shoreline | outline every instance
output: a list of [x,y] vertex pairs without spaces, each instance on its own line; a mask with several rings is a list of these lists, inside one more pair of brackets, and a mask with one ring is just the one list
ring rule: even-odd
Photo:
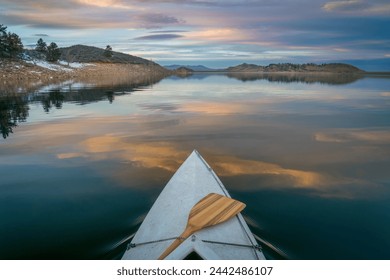
[[233,74],[260,74],[258,75],[266,74],[268,75],[273,74],[303,74],[305,75],[310,74],[314,74],[314,75],[318,74],[333,75],[345,74],[346,75],[363,75],[373,73],[377,74],[380,73],[386,73],[390,75],[390,72],[341,72],[319,71],[238,71],[218,70],[212,70],[208,71],[193,71],[193,73],[212,73]]
[[124,83],[138,80],[155,79],[161,79],[174,73],[158,65],[137,64],[127,63],[106,63],[102,62],[80,63],[67,64],[63,62],[59,63],[44,63],[41,61],[35,61],[28,62],[21,60],[2,60],[0,63],[0,95],[13,93],[18,94],[36,90],[45,86],[62,83],[71,80],[77,82],[82,82],[94,84],[98,86],[109,85],[114,82]]
[[173,75],[184,77],[195,74],[222,74],[244,80],[250,79],[252,77],[269,77],[273,76],[300,77],[304,76],[309,77],[362,77],[366,76],[377,77],[390,77],[390,72],[340,72],[318,71],[253,71],[249,70],[235,71],[230,71],[225,69],[209,71],[199,71],[169,70],[157,64],[145,64],[109,62],[69,63],[62,61],[54,63],[49,63],[42,60],[32,60],[28,61],[16,59],[5,59],[0,61],[0,95],[21,94],[37,90],[43,87],[71,81],[92,84],[97,86],[110,85],[114,83],[118,84],[135,83],[148,80],[160,80],[166,77]]

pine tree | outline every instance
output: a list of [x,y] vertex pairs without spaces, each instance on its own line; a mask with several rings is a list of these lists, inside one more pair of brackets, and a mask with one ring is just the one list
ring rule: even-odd
[[47,48],[47,61],[54,62],[56,62],[60,57],[61,56],[61,52],[56,43],[52,42]]
[[10,33],[7,34],[8,47],[8,51],[11,57],[13,57],[20,53],[23,49],[23,45],[20,38],[17,34],[8,32]]
[[8,34],[6,31],[7,27],[1,24],[0,25],[0,57],[13,57],[15,56],[23,50],[23,45],[20,38],[17,34],[8,32]]
[[0,36],[6,35],[6,31],[7,27],[2,24],[0,24]]
[[107,45],[104,51],[104,56],[109,58],[113,56],[113,54],[112,47],[109,45]]
[[4,56],[3,52],[4,54],[6,47],[6,38],[7,34],[6,30],[8,28],[2,24],[0,24],[0,57],[2,57]]
[[39,52],[45,53],[46,51],[47,53],[47,46],[46,41],[45,43],[41,37],[37,42],[35,50]]

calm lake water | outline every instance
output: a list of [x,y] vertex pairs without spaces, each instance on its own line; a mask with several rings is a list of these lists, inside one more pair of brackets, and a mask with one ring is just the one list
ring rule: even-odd
[[[70,82],[24,94],[0,96],[0,179],[0,259],[103,259],[120,258],[126,247],[128,239],[137,229],[160,192],[172,175],[193,149],[197,149],[220,177],[232,196],[248,204],[243,213],[254,233],[282,251],[287,259],[390,259],[390,79],[379,77],[352,78],[339,76],[332,79],[320,77],[194,75],[186,78],[171,77],[160,81],[99,85]],[[263,245],[267,258],[283,258],[280,254]]]

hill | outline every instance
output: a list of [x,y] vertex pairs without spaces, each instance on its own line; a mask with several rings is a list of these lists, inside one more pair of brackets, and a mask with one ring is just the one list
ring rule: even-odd
[[0,59],[0,94],[14,92],[25,92],[30,91],[45,85],[60,83],[68,80],[72,80],[81,82],[86,81],[91,84],[113,83],[113,81],[122,83],[130,81],[138,81],[147,78],[155,80],[159,80],[174,73],[156,63],[142,58],[117,52],[113,52],[112,58],[104,56],[104,50],[99,48],[81,45],[78,45],[67,48],[60,48],[61,56],[59,61],[55,62],[50,62],[46,61],[46,55],[35,50],[24,50],[18,58],[4,58]]
[[60,48],[61,52],[60,60],[70,62],[90,63],[92,62],[115,63],[127,63],[136,64],[159,65],[151,61],[135,56],[113,51],[112,53],[112,57],[108,57],[104,55],[104,49],[99,48],[91,46],[81,45],[75,45],[70,47]]
[[185,67],[182,66],[180,67],[175,70],[171,70],[176,76],[183,77],[187,77],[192,75],[194,71],[192,69]]
[[290,63],[274,64],[270,64],[267,66],[263,66],[252,64],[243,63],[239,65],[227,68],[226,71],[231,72],[259,72],[263,73],[282,72],[300,72],[333,73],[364,73],[364,71],[350,64],[339,63],[319,64],[321,65],[311,63],[305,64],[294,64]]
[[215,71],[215,69],[209,68],[205,66],[201,65],[181,65],[173,64],[175,65],[171,65],[163,66],[166,68],[170,70],[178,70],[176,69],[185,67],[183,68],[191,69],[193,71]]

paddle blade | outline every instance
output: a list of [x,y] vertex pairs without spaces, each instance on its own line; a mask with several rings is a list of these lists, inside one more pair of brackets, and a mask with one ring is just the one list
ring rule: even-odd
[[236,215],[244,209],[246,205],[244,203],[222,195],[214,193],[210,193],[196,204],[194,206],[191,210],[189,215],[188,222],[187,226],[191,226],[195,231],[204,228],[218,224],[228,220]]
[[214,193],[210,193],[193,206],[190,212],[188,219],[187,225],[184,231],[179,238],[174,241],[162,254],[158,259],[161,260],[167,256],[181,244],[188,237],[195,232],[207,227],[213,226],[228,220],[236,215],[245,208],[246,205],[243,203],[225,196]]

